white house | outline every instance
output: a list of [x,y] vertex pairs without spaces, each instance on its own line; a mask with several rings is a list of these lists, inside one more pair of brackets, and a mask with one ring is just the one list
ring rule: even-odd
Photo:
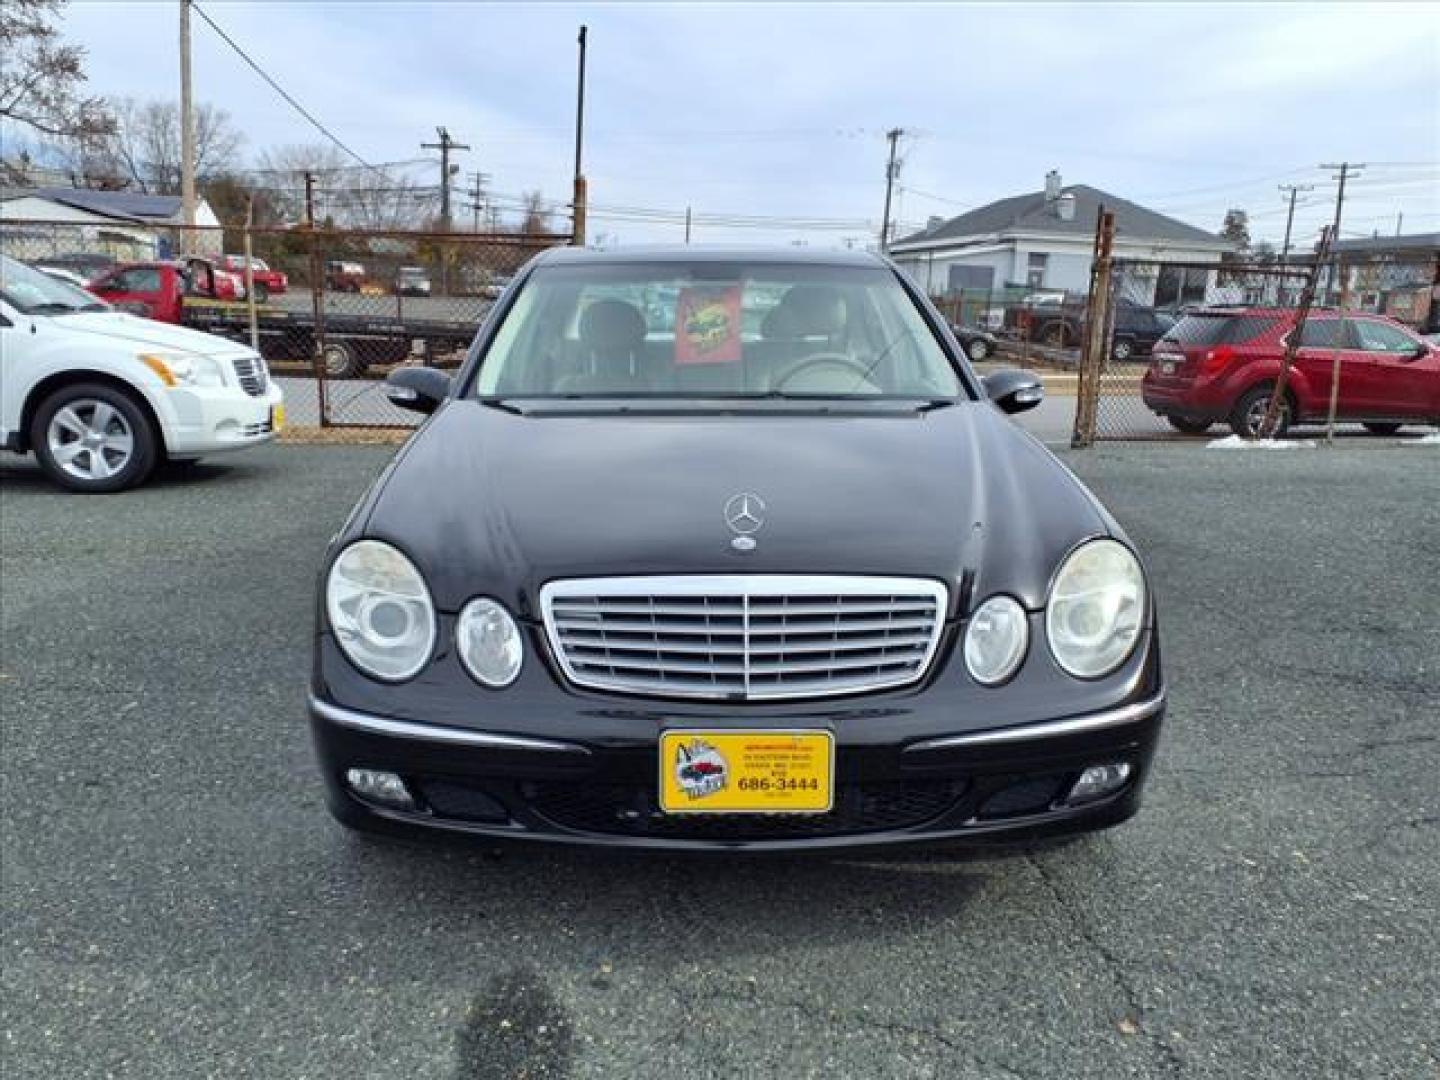
[[926,230],[890,243],[889,254],[928,294],[940,296],[963,291],[999,292],[1004,289],[1082,293],[1088,289],[1097,214],[1102,205],[1116,215],[1116,238],[1113,250],[1116,258],[1196,265],[1157,269],[1149,284],[1126,290],[1136,302],[1172,305],[1203,301],[1215,275],[1205,267],[1217,264],[1232,245],[1215,235],[1087,185],[1063,186],[1059,172],[1050,171],[1043,190],[1000,200],[950,219],[932,218]]
[[[0,248],[19,258],[28,259],[73,252],[102,252],[123,260],[141,260],[167,256],[180,248],[177,227],[184,223],[180,196],[56,187],[0,189]],[[220,255],[223,238],[219,220],[204,198],[197,199],[195,249],[198,254]]]

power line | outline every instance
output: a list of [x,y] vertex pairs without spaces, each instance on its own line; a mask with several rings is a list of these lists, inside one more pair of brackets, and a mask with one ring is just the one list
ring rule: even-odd
[[307,110],[235,42],[200,6],[195,0],[190,0],[190,6],[217,34],[227,44],[268,84],[313,126],[342,151],[367,169],[376,169],[337,137]]

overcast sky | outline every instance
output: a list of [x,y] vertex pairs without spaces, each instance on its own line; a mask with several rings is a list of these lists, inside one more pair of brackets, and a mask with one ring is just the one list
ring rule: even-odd
[[[474,149],[455,158],[465,170],[482,169],[502,196],[538,189],[557,203],[568,198],[573,151],[576,30],[583,21],[591,28],[585,160],[593,207],[591,231],[623,243],[681,239],[679,223],[637,221],[628,208],[695,209],[699,241],[865,242],[882,213],[887,128],[905,128],[899,218],[910,225],[1041,187],[1048,169],[1214,230],[1230,205],[1249,210],[1255,237],[1278,240],[1286,219],[1277,183],[1313,183],[1297,217],[1297,237],[1307,242],[1332,212],[1334,185],[1322,161],[1371,161],[1346,200],[1346,232],[1393,231],[1401,211],[1406,232],[1440,231],[1440,11],[1434,4],[954,5],[594,5],[199,0],[205,11],[329,129],[369,162],[413,159],[440,123]],[[178,96],[176,0],[72,0],[64,35],[87,49],[92,92],[145,98]],[[228,109],[247,137],[247,152],[322,138],[197,18],[194,31],[196,98]],[[825,228],[722,229],[711,215],[824,219]]]

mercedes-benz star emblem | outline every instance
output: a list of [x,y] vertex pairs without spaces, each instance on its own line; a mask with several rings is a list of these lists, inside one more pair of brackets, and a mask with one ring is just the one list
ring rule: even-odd
[[756,543],[753,535],[763,526],[766,507],[763,499],[752,493],[745,492],[734,495],[724,505],[724,519],[731,530],[736,534],[732,540],[732,547],[740,551],[749,551],[755,549]]

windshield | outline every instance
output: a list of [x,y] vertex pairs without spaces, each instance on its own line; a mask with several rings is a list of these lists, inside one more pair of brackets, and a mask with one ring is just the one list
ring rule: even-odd
[[946,353],[893,273],[883,267],[723,263],[665,263],[543,267],[528,278],[482,361],[477,390],[481,396],[597,398],[650,397],[699,398],[780,397],[951,399],[960,393],[960,381]]
[[7,304],[24,314],[35,315],[56,315],[82,311],[106,311],[109,307],[92,294],[28,266],[9,256],[0,256],[0,295]]

